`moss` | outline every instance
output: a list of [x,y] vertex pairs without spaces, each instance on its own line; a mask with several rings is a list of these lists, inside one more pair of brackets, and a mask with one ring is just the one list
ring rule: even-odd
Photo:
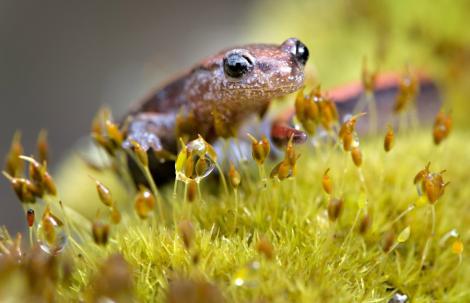
[[[165,210],[175,219],[163,226],[156,217],[142,221],[132,210],[125,214],[123,220],[118,226],[112,227],[110,243],[105,247],[95,245],[90,238],[82,244],[83,258],[75,260],[78,272],[74,277],[73,286],[65,291],[65,297],[75,298],[88,286],[90,276],[105,256],[117,251],[122,253],[134,270],[136,296],[143,301],[164,300],[169,278],[177,274],[195,278],[202,277],[217,284],[229,302],[246,302],[262,299],[271,302],[384,302],[396,291],[404,292],[416,302],[464,302],[470,299],[466,286],[470,284],[470,265],[464,256],[462,263],[452,249],[453,238],[439,244],[441,238],[452,229],[457,229],[465,246],[469,246],[470,236],[465,225],[470,219],[470,189],[464,185],[469,173],[466,165],[462,165],[470,153],[469,133],[457,130],[442,146],[434,147],[429,131],[414,131],[396,137],[396,145],[389,154],[384,152],[382,138],[366,138],[362,144],[364,162],[360,172],[354,165],[349,156],[332,147],[323,147],[318,150],[308,147],[302,148],[296,177],[282,182],[269,181],[265,187],[257,175],[255,161],[247,164],[251,180],[242,179],[238,209],[233,194],[227,196],[213,191],[214,182],[202,182],[202,200],[184,204],[182,192],[174,199],[169,188],[163,188],[164,196],[173,208]],[[420,265],[425,244],[430,235],[430,204],[420,205],[393,224],[394,219],[419,199],[412,179],[430,160],[432,171],[446,170],[445,179],[452,182],[436,206],[436,233],[422,269]],[[344,209],[336,222],[329,221],[327,213],[328,197],[322,189],[322,176],[327,167],[333,184],[333,196],[344,199]],[[407,225],[412,229],[409,239],[387,254],[383,249],[384,236],[392,230],[397,236]],[[194,245],[188,252],[174,224],[189,219],[195,228]],[[256,244],[263,236],[274,247],[274,258],[270,261],[257,251]],[[359,226],[366,210],[372,219],[371,225],[365,234],[359,234]],[[251,262],[261,262],[258,270],[243,269]],[[250,286],[235,286],[234,278],[245,279]],[[195,265],[192,260],[196,254],[199,261]],[[364,184],[360,179],[360,174],[364,175]]]

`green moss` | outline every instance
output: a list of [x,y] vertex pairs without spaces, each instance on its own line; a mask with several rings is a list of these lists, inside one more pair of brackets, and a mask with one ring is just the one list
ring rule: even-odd
[[[470,219],[470,189],[464,185],[469,174],[465,160],[469,159],[470,147],[467,143],[470,137],[466,132],[455,132],[442,146],[434,147],[429,132],[418,131],[397,136],[395,148],[387,155],[383,150],[381,138],[365,138],[362,142],[364,161],[361,171],[366,183],[360,181],[358,169],[354,166],[348,154],[332,147],[323,147],[318,150],[308,147],[302,148],[297,177],[281,182],[270,181],[265,188],[254,172],[256,168],[254,160],[248,164],[252,181],[243,178],[238,210],[233,195],[225,196],[212,190],[213,183],[202,182],[202,199],[191,204],[184,204],[182,193],[172,199],[171,188],[165,188],[163,196],[171,203],[172,209],[165,209],[176,220],[163,226],[157,219],[140,220],[131,208],[132,201],[126,202],[131,209],[118,226],[112,227],[110,244],[104,248],[95,245],[90,239],[83,244],[84,257],[76,260],[77,270],[73,287],[66,290],[66,296],[75,297],[87,287],[90,275],[106,255],[117,251],[122,253],[134,270],[137,297],[143,301],[164,300],[168,277],[176,274],[191,277],[203,277],[218,285],[229,302],[246,302],[264,299],[271,302],[383,302],[392,296],[391,288],[405,293],[416,302],[464,302],[469,301],[470,265],[464,255],[462,264],[451,248],[454,238],[439,245],[440,238],[452,229],[457,229],[465,246],[470,245],[470,235],[465,225]],[[417,207],[391,226],[392,221],[418,199],[413,179],[429,160],[433,171],[447,170],[444,179],[452,182],[436,206],[436,232],[423,268],[419,269],[425,244],[430,235],[430,204]],[[334,196],[345,200],[344,209],[337,222],[330,222],[326,211],[328,198],[320,185],[325,168],[330,168],[330,176],[334,185]],[[174,224],[188,218],[195,226],[196,236],[193,249],[187,252]],[[382,244],[385,233],[392,230],[398,235],[408,225],[411,229],[410,238],[388,254],[383,251]],[[269,261],[256,251],[256,242],[263,235],[274,245],[275,258]],[[367,198],[367,208],[373,220],[370,228],[365,235],[359,234],[358,227],[365,209],[359,209]],[[245,274],[239,270],[252,261],[259,261],[261,266],[257,273]],[[252,281],[252,286],[235,286],[233,281],[238,275]],[[200,261],[195,265],[191,261],[195,253]],[[364,184],[366,193],[361,190]]]

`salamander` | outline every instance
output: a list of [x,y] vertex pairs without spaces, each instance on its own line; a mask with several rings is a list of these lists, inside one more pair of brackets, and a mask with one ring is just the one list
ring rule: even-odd
[[[231,137],[241,123],[254,114],[263,116],[273,98],[281,97],[298,90],[304,83],[304,69],[309,57],[309,51],[306,45],[296,38],[289,38],[279,45],[269,44],[254,44],[229,48],[203,60],[189,71],[151,93],[131,109],[124,124],[126,137],[124,147],[129,149],[132,141],[138,142],[145,150],[149,151],[150,169],[157,183],[162,183],[174,177],[174,163],[169,159],[165,159],[166,154],[176,154],[178,138],[182,137],[188,140],[193,139],[199,134],[210,143],[220,137]],[[129,160],[135,182],[146,182],[136,173],[135,163]],[[305,140],[305,133],[292,129],[298,141]]]
[[[289,38],[279,45],[271,44],[253,44],[226,49],[203,60],[188,71],[167,84],[155,90],[131,108],[124,123],[126,139],[124,143],[124,148],[130,148],[132,140],[138,142],[149,154],[149,166],[156,183],[161,184],[174,178],[174,162],[168,155],[177,154],[177,144],[179,137],[188,140],[195,139],[199,134],[209,142],[214,142],[217,138],[233,136],[242,123],[257,114],[261,117],[265,114],[271,100],[295,92],[304,85],[304,69],[309,57],[309,51],[306,45],[296,38]],[[374,92],[379,116],[379,128],[384,128],[386,123],[392,121],[394,100],[398,90],[400,78],[397,74],[385,74],[378,77]],[[293,126],[294,109],[288,109],[269,122],[272,142],[285,143],[292,135],[295,143],[304,143],[307,139],[307,135]],[[433,80],[421,75],[418,79],[421,85],[421,92],[417,99],[418,114],[422,120],[430,120],[440,107],[439,91]],[[336,102],[341,119],[351,113],[363,93],[361,82],[339,87],[330,91],[330,97]],[[137,185],[146,182],[135,163],[129,161],[130,170]],[[358,123],[358,130],[367,131],[367,116]],[[269,129],[262,129],[261,132],[269,132]]]

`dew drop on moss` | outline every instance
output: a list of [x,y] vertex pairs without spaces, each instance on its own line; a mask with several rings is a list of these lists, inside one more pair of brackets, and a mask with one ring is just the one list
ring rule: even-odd
[[399,293],[395,293],[392,298],[387,302],[390,303],[407,303],[408,301],[408,296],[405,294]]
[[205,178],[215,169],[216,155],[211,146],[201,138],[198,138],[186,144],[186,148],[180,152],[175,166],[177,179],[186,183],[190,182],[191,180],[195,180],[197,182]]
[[255,287],[258,283],[258,275],[260,268],[260,263],[257,261],[253,261],[242,267],[237,271],[233,277],[232,281],[233,285],[241,287]]
[[62,252],[66,246],[67,240],[67,236],[63,228],[60,223],[53,216],[49,216],[41,221],[37,227],[37,232],[38,242],[41,249],[45,252],[51,255],[56,255]]

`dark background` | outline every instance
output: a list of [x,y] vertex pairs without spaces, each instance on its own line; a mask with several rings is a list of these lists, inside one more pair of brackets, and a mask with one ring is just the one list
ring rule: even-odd
[[[87,134],[91,120],[98,108],[104,104],[110,105],[117,116],[122,115],[130,103],[146,94],[150,88],[192,64],[201,58],[229,45],[244,42],[245,20],[250,11],[250,1],[219,1],[215,0],[181,1],[124,1],[110,0],[104,1],[22,0],[0,0],[0,155],[3,160],[15,130],[21,129],[26,153],[33,153],[37,134],[42,127],[48,129],[52,154],[52,168],[56,167],[79,138]],[[6,179],[0,179],[0,225],[6,225],[12,233],[25,227],[21,207],[14,196]]]

